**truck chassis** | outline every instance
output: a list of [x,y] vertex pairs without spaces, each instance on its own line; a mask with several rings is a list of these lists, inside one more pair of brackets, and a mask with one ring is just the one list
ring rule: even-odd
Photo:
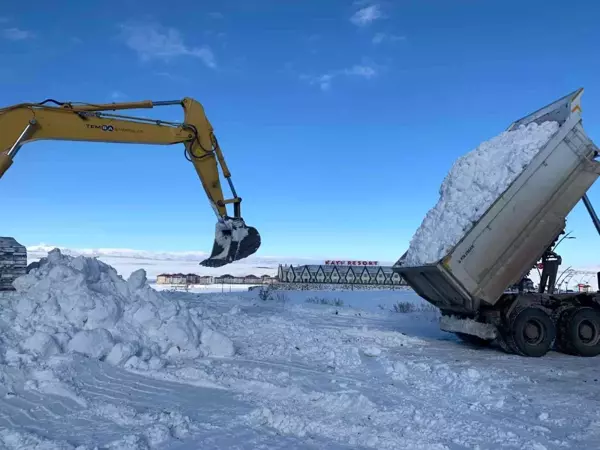
[[[459,316],[449,311],[442,311],[441,328],[454,333],[463,340],[471,344],[483,346],[496,342],[504,351],[524,356],[539,357],[544,355],[554,347],[557,351],[568,354],[587,357],[600,355],[600,295],[596,293],[578,293],[556,294],[525,292],[527,293],[504,294],[494,307],[484,307],[479,310],[477,317]],[[482,324],[478,330],[471,322]]]

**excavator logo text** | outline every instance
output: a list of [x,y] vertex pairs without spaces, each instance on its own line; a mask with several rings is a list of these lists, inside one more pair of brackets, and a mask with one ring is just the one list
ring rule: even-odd
[[87,129],[101,129],[102,131],[109,132],[113,132],[115,131],[120,132],[139,133],[143,133],[143,130],[121,127],[115,127],[112,125],[104,125],[90,124],[86,124]]
[[90,124],[86,124],[87,128],[94,129],[100,129],[103,131],[112,132],[114,131],[114,127],[111,125],[102,125]]

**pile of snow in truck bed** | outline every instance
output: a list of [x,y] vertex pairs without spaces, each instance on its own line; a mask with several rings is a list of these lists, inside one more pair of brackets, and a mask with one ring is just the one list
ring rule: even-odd
[[22,360],[24,355],[36,358],[43,358],[62,353],[78,353],[116,365],[138,369],[157,369],[171,361],[211,355],[218,356],[230,356],[235,352],[231,340],[203,323],[200,307],[190,308],[185,304],[152,289],[147,285],[145,271],[141,268],[124,281],[111,266],[92,258],[66,256],[56,249],[41,260],[38,268],[14,281],[17,292],[0,309],[0,333],[3,337],[0,347],[0,355],[9,363]]
[[559,126],[557,122],[548,121],[539,125],[535,123],[520,127],[512,131],[506,131],[491,139],[482,143],[478,147],[457,160],[445,178],[440,188],[440,198],[434,208],[429,211],[412,238],[407,252],[402,263],[405,266],[416,266],[435,262],[441,259],[472,227],[493,203],[528,165],[533,158],[558,130]]

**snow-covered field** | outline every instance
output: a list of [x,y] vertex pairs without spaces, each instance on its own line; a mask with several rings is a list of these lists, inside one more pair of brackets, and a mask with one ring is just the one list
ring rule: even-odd
[[[295,265],[314,264],[322,264],[324,260],[287,257],[252,256],[220,268],[207,268],[199,266],[199,262],[207,257],[208,253],[200,252],[164,252],[141,250],[112,248],[76,249],[41,244],[27,247],[29,263],[38,260],[54,248],[59,248],[65,254],[76,256],[80,255],[97,258],[115,268],[120,275],[127,277],[134,271],[140,268],[144,269],[150,282],[154,281],[159,273],[195,273],[205,275],[222,275],[227,272],[235,276],[252,274],[259,276],[266,274],[273,276],[277,274],[279,264],[291,264]],[[570,285],[571,289],[579,282],[591,284],[593,290],[598,288],[595,273],[600,269],[596,267],[579,267],[577,262],[564,259],[562,268],[572,267],[576,275],[571,281]],[[195,292],[233,292],[241,287],[218,286],[196,287]],[[392,265],[394,261],[380,261],[380,265]],[[536,272],[532,271],[532,278],[537,281]]]
[[278,265],[282,263],[293,264],[317,264],[321,261],[307,260],[299,258],[282,258],[263,256],[252,256],[243,260],[235,262],[221,268],[209,268],[198,265],[201,261],[208,257],[208,253],[198,251],[180,252],[171,252],[149,251],[130,249],[106,248],[74,249],[41,244],[27,247],[28,257],[29,262],[35,261],[44,256],[54,248],[58,248],[65,254],[76,256],[82,255],[89,257],[95,257],[115,268],[122,275],[126,277],[135,270],[142,268],[146,271],[148,279],[154,280],[159,273],[193,273],[205,275],[221,275],[228,273],[235,276],[252,274],[259,276],[266,274],[273,276],[277,274]]
[[[410,291],[276,292],[263,301],[256,291],[223,293],[158,292],[148,288],[141,270],[124,281],[110,267],[86,258],[72,259],[53,253],[50,264],[17,281],[18,292],[0,296],[0,449],[116,449],[301,449],[531,449],[597,448],[600,441],[600,377],[597,372],[598,360],[572,357],[552,352],[540,359],[529,359],[505,354],[495,348],[475,349],[438,329],[437,314]],[[413,313],[391,312],[397,303]]]

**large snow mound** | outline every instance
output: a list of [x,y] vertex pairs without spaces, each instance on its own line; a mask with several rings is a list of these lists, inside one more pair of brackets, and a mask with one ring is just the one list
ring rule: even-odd
[[[114,268],[94,258],[68,256],[55,249],[40,261],[40,265],[28,274],[20,277],[13,284],[18,292],[0,307],[0,320],[9,325],[13,345],[5,349],[5,359],[17,358],[23,353],[42,358],[62,353],[78,353],[113,364],[138,369],[158,369],[173,360],[206,356],[232,356],[235,350],[229,338],[203,324],[201,311],[199,307],[190,308],[183,302],[156,291],[148,286],[144,269],[137,270],[126,280],[119,276]],[[10,343],[10,339],[5,339],[4,344]]]
[[506,131],[491,139],[482,143],[475,149],[459,158],[454,164],[440,187],[440,197],[437,203],[428,213],[412,238],[409,247],[401,263],[405,266],[415,266],[437,262],[468,232],[494,202],[510,185],[558,130],[559,124],[553,121],[548,121],[540,124],[532,123],[526,126],[523,125],[512,131]]

